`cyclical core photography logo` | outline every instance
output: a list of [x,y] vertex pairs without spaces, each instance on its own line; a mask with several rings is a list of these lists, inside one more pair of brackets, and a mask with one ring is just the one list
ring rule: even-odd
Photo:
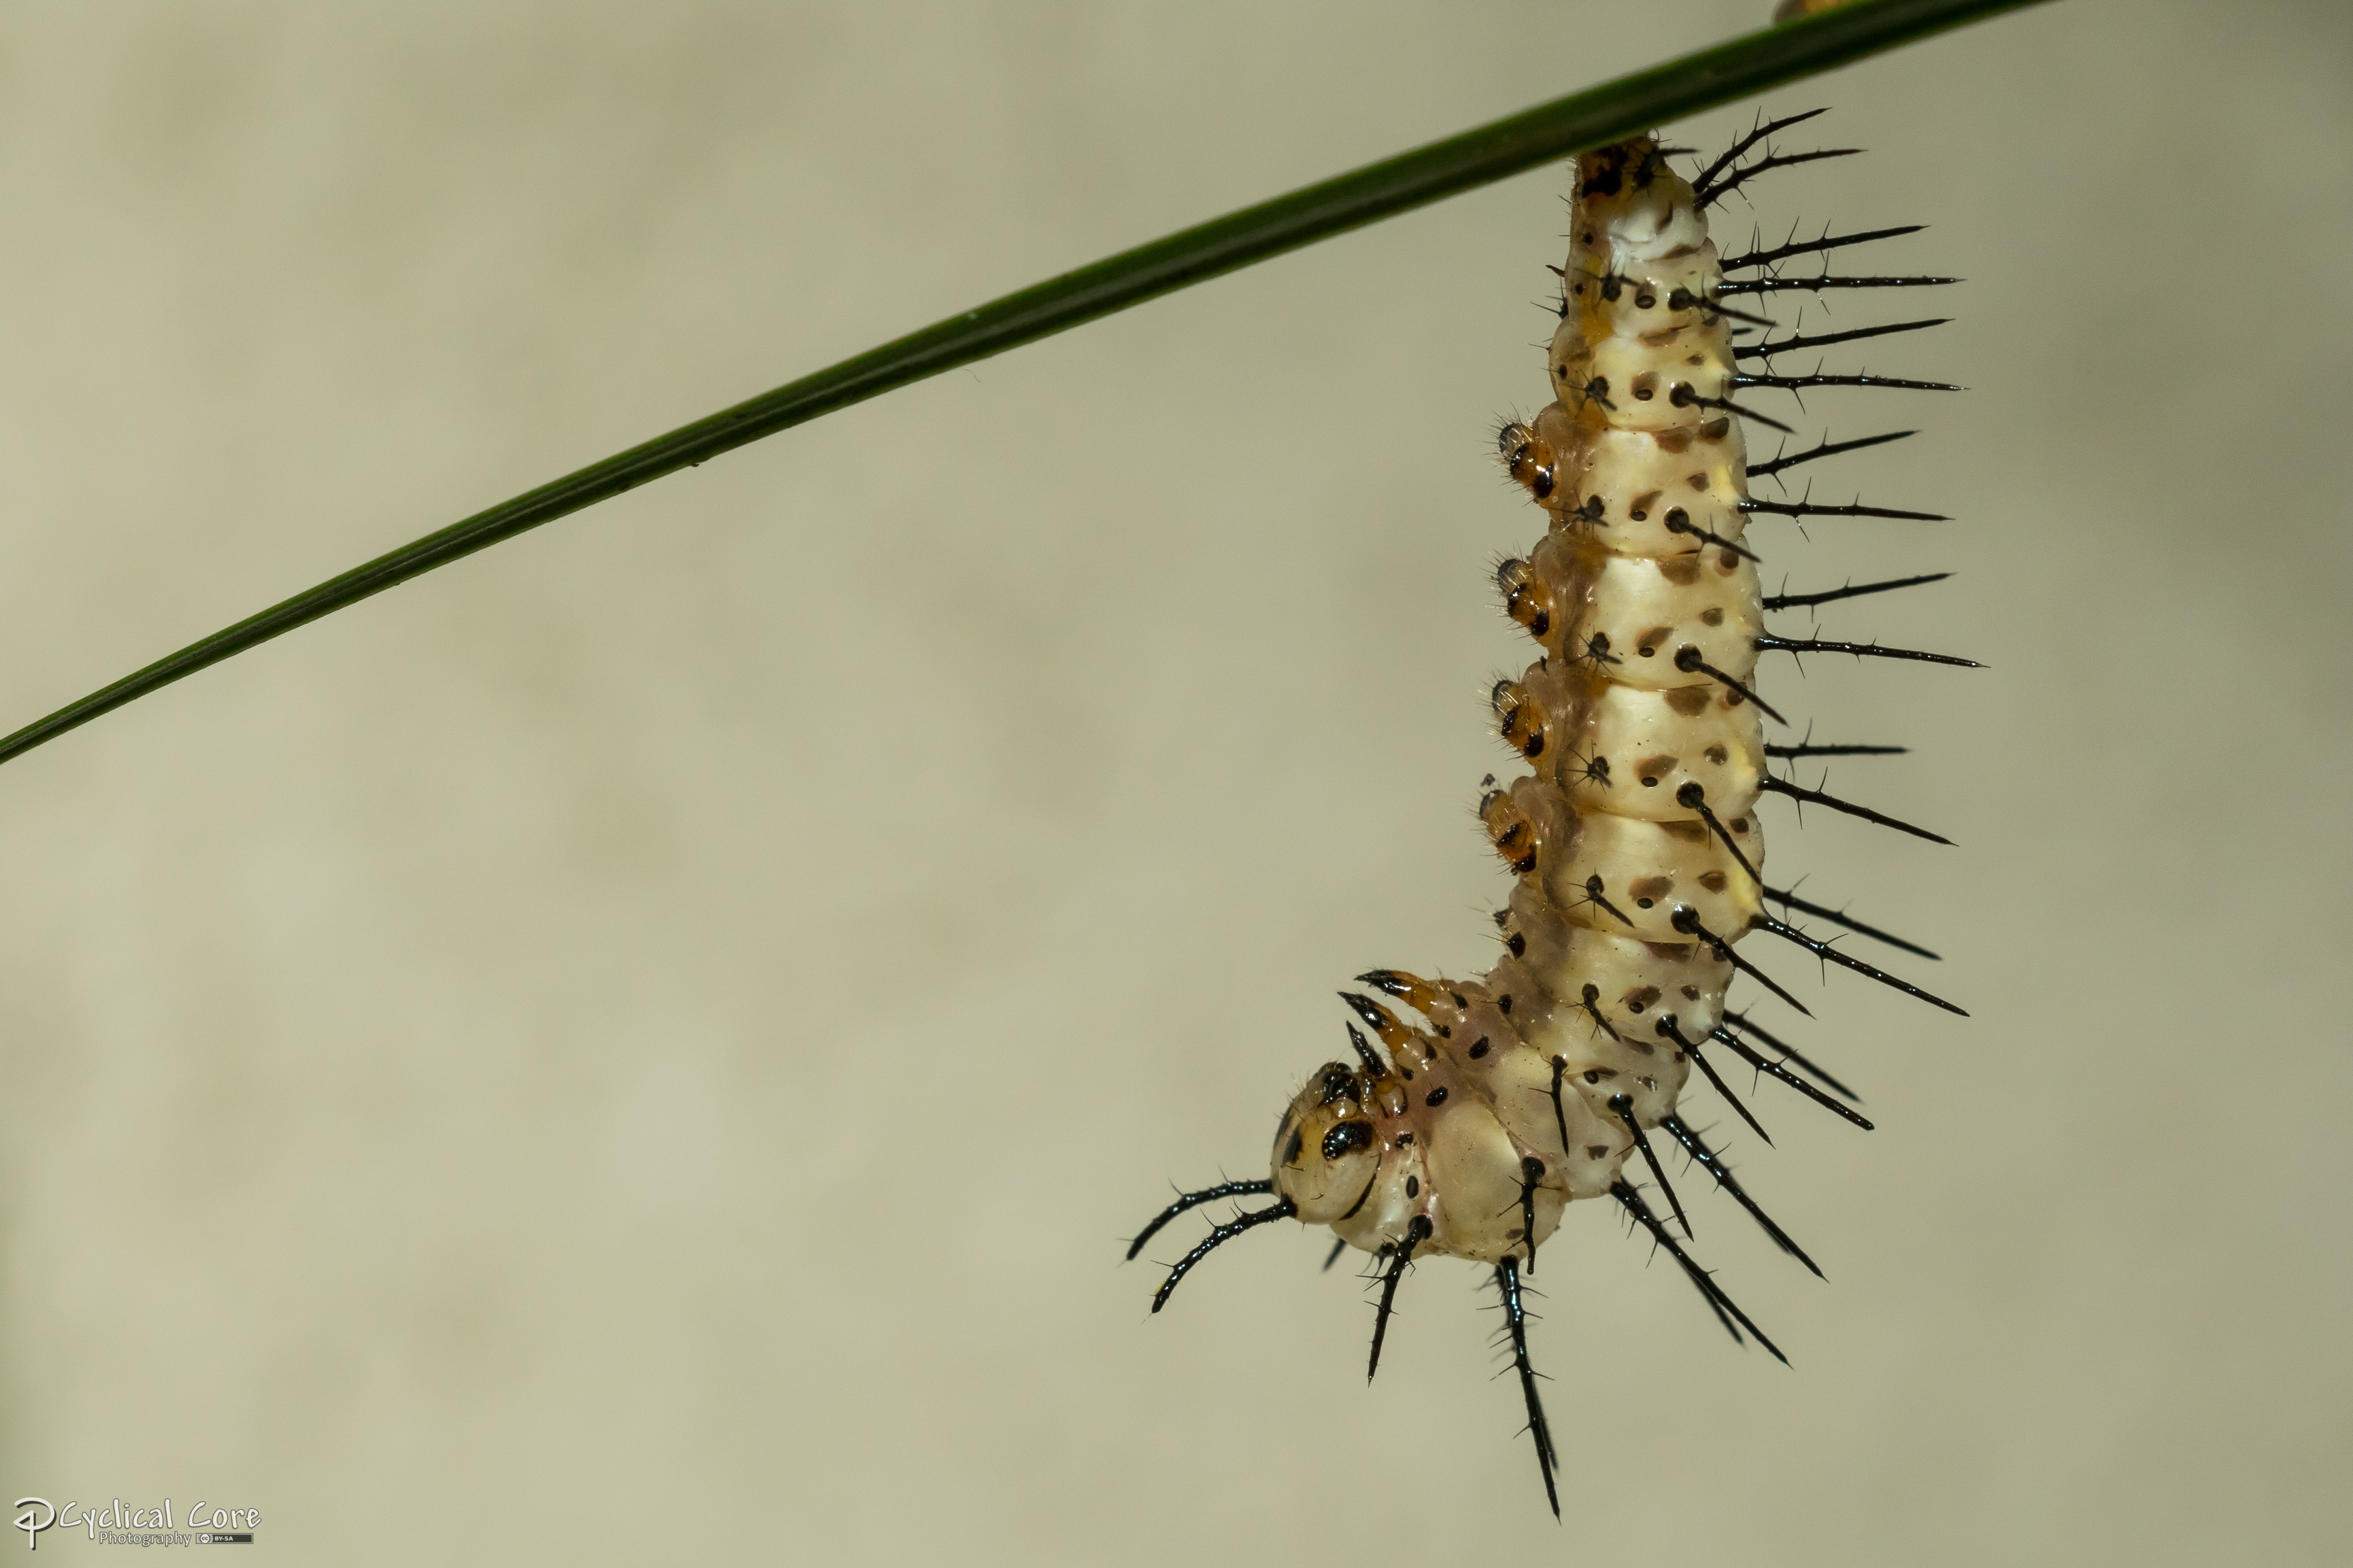
[[104,1507],[89,1509],[71,1500],[60,1508],[39,1497],[24,1497],[16,1500],[10,1524],[26,1534],[28,1550],[37,1550],[44,1531],[83,1531],[93,1544],[150,1547],[254,1543],[259,1510],[248,1508],[225,1508],[201,1500],[175,1522],[174,1506],[167,1497],[155,1508],[131,1507],[118,1498]]

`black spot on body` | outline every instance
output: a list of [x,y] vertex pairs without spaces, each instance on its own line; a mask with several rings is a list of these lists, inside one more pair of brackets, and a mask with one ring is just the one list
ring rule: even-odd
[[1430,1089],[1425,1098],[1425,1105],[1433,1108],[1445,1102],[1449,1094],[1448,1089],[1442,1085]]

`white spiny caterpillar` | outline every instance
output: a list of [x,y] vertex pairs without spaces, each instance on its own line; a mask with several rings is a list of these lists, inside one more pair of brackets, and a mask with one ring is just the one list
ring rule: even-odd
[[1736,972],[1807,1011],[1734,945],[1760,930],[1948,1010],[1961,1011],[1773,918],[1768,900],[1932,958],[1924,951],[1767,886],[1759,798],[1775,792],[1934,839],[1934,836],[1772,773],[1773,760],[1895,749],[1766,742],[1765,721],[1783,721],[1755,688],[1762,652],[1825,650],[1965,664],[1938,655],[1769,635],[1767,614],[1933,581],[1933,574],[1798,595],[1765,595],[1745,531],[1751,513],[1926,518],[1885,509],[1755,500],[1749,479],[1896,436],[1832,443],[1748,468],[1740,418],[1782,427],[1732,401],[1746,388],[1834,384],[1946,389],[1873,376],[1785,376],[1743,370],[1741,362],[1936,323],[1915,321],[1809,337],[1757,335],[1775,324],[1725,300],[1780,291],[1943,283],[1945,279],[1779,277],[1778,264],[1912,230],[1824,237],[1721,259],[1706,228],[1706,208],[1759,172],[1837,153],[1776,154],[1765,140],[1802,116],[1762,125],[1690,182],[1672,172],[1654,139],[1642,137],[1580,156],[1550,372],[1554,403],[1498,434],[1504,465],[1549,516],[1546,537],[1496,574],[1507,613],[1541,645],[1538,661],[1491,694],[1503,736],[1535,771],[1482,796],[1479,816],[1518,883],[1497,920],[1507,954],[1481,978],[1459,981],[1376,970],[1359,980],[1420,1016],[1413,1024],[1368,994],[1342,994],[1387,1054],[1349,1024],[1356,1062],[1326,1064],[1293,1099],[1277,1128],[1271,1176],[1184,1194],[1134,1239],[1130,1258],[1169,1220],[1206,1201],[1261,1194],[1278,1201],[1220,1225],[1173,1267],[1152,1303],[1156,1312],[1192,1266],[1234,1235],[1283,1218],[1321,1225],[1383,1261],[1369,1370],[1376,1370],[1395,1291],[1412,1260],[1445,1253],[1493,1268],[1548,1499],[1558,1515],[1554,1452],[1529,1360],[1520,1281],[1573,1201],[1610,1197],[1674,1258],[1737,1342],[1744,1331],[1781,1354],[1688,1255],[1624,1171],[1636,1154],[1689,1235],[1656,1142],[1669,1137],[1787,1251],[1814,1268],[1678,1110],[1694,1068],[1762,1135],[1713,1058],[1730,1056],[1867,1129],[1843,1086],[1725,1004]]

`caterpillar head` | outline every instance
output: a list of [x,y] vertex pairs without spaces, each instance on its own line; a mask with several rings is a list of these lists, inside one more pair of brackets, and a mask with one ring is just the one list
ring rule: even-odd
[[1293,1202],[1298,1219],[1310,1224],[1329,1224],[1350,1214],[1366,1194],[1380,1163],[1380,1141],[1375,1126],[1374,1085],[1366,1076],[1337,1061],[1321,1068],[1295,1097],[1282,1118],[1273,1146],[1271,1177],[1276,1194]]

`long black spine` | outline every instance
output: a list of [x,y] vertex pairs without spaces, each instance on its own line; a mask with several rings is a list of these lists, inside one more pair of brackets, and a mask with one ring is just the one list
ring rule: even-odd
[[1762,889],[1766,898],[1783,903],[1786,909],[1805,912],[1926,959],[1941,962],[1940,954],[1856,920],[1841,912],[1795,897],[1794,893],[1767,887]]
[[1866,1131],[1874,1130],[1874,1124],[1858,1112],[1840,1104],[1819,1088],[1776,1062],[1769,1060],[1727,1029],[1718,1027],[1711,1037],[1727,1045],[1760,1073],[1785,1084],[1852,1123]]
[[1820,805],[1847,816],[1894,829],[1931,842],[1950,847],[1952,841],[1941,836],[1818,790],[1799,786],[1768,774],[1759,780],[1760,788],[1767,792],[1779,794],[1802,802]]
[[1760,1207],[1721,1159],[1679,1115],[1670,1115],[1660,1123],[1715,1181],[1719,1188],[1732,1196],[1780,1248],[1799,1260],[1818,1278],[1823,1278],[1822,1272],[1808,1254]]
[[1262,1210],[1244,1212],[1229,1222],[1213,1227],[1208,1237],[1173,1267],[1168,1277],[1154,1297],[1151,1310],[1157,1314],[1181,1280],[1190,1269],[1225,1242],[1260,1226],[1293,1215],[1297,1211],[1292,1200],[1286,1196],[1278,1204]]
[[1273,1190],[1271,1179],[1262,1178],[1250,1181],[1228,1181],[1196,1192],[1185,1194],[1158,1215],[1132,1242],[1125,1255],[1126,1260],[1134,1260],[1152,1237],[1175,1218],[1200,1205],[1232,1197],[1270,1194]]
[[1969,1016],[1967,1011],[1920,988],[1852,957],[1780,921],[1761,913],[1753,918],[1754,928],[1767,931],[1809,950],[1820,959],[1835,963],[1959,1016]]
[[1398,1287],[1419,1243],[1435,1229],[1427,1216],[1416,1215],[1409,1225],[1406,1236],[1391,1254],[1389,1267],[1385,1274],[1369,1353],[1367,1375],[1368,1384],[1375,1377]]
[[[1788,1360],[1778,1348],[1694,1260],[1630,1184],[1620,1178],[1609,1191],[1648,1232],[1656,1243],[1667,1249],[1723,1321],[1728,1313],[1785,1366]],[[1725,1323],[1737,1343],[1740,1337],[1728,1320]]]
[[1769,462],[1751,466],[1746,472],[1750,479],[1767,477],[1812,460],[1881,445],[1905,438],[1918,432],[1904,430],[1839,443],[1831,443],[1826,437],[1814,447],[1799,454],[1778,457]]
[[1528,1415],[1528,1430],[1534,1440],[1546,1496],[1556,1520],[1561,1511],[1555,1479],[1556,1458],[1527,1347],[1526,1319],[1515,1258],[1506,1257],[1495,1268],[1495,1279],[1503,1303],[1506,1326]]
[[1777,341],[1767,341],[1747,345],[1735,345],[1735,360],[1748,358],[1771,359],[1783,353],[1797,352],[1850,342],[1925,329],[1951,322],[1951,317],[1920,320],[1808,336],[1795,336]]
[[1747,1034],[1762,1041],[1770,1048],[1779,1052],[1785,1059],[1795,1063],[1849,1100],[1861,1103],[1861,1097],[1831,1074],[1759,1025],[1745,1013],[1727,1012],[1724,1016]]

